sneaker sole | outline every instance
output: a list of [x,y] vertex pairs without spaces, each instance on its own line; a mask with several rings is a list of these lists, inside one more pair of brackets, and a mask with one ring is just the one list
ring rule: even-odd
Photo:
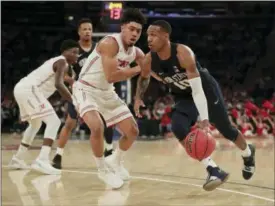
[[60,175],[61,173],[61,171],[51,172],[46,171],[42,169],[42,168],[35,164],[34,163],[31,167],[32,169],[44,174],[51,175]]
[[205,184],[204,186],[203,184],[203,189],[206,191],[212,191],[216,189],[218,187],[224,183],[228,180],[230,175],[228,174],[222,182],[220,179],[214,180],[210,182]]
[[10,169],[21,170],[28,170],[32,168],[30,167],[24,167],[16,165],[8,165],[9,170]]

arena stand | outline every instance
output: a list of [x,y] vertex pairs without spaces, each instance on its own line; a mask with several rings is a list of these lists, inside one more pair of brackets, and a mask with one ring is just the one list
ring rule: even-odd
[[[275,41],[274,36],[274,17],[270,15],[275,8],[267,4],[254,3],[251,8],[243,11],[241,6],[237,5],[223,13],[215,14],[215,10],[197,12],[196,16],[191,10],[186,12],[186,18],[159,17],[159,15],[151,15],[152,11],[156,14],[161,13],[161,8],[155,9],[146,3],[138,4],[128,2],[125,6],[133,6],[140,7],[144,12],[148,12],[148,23],[158,19],[167,19],[173,27],[172,41],[184,43],[190,46],[196,54],[198,59],[203,66],[208,68],[213,75],[219,82],[223,90],[230,120],[245,134],[249,137],[266,138],[274,138],[275,99],[274,82],[275,67],[274,56],[270,55]],[[14,8],[17,18],[12,13],[4,14],[8,17],[2,20],[2,44],[1,119],[2,133],[13,133],[18,136],[26,125],[19,120],[18,109],[13,97],[13,88],[17,81],[36,67],[46,59],[58,53],[60,41],[65,38],[77,38],[77,34],[74,28],[78,19],[89,16],[94,23],[94,32],[108,32],[117,31],[117,27],[110,28],[108,21],[104,21],[100,16],[101,8],[100,3],[86,2],[83,8],[76,8],[73,3],[56,2],[57,6],[63,9],[58,12],[52,12],[51,8],[46,2],[37,4],[32,10],[33,15],[26,19],[26,13],[30,11],[27,3],[22,2],[19,7]],[[145,103],[147,107],[143,109],[144,118],[137,120],[140,128],[141,139],[149,139],[168,138],[173,136],[170,127],[170,114],[173,103],[172,97],[168,95],[168,88],[154,80],[152,80],[146,95]],[[63,123],[66,116],[66,107],[57,93],[50,99]],[[146,44],[146,31],[145,29],[137,46],[146,52],[148,51]],[[73,138],[77,138],[87,130],[85,125],[80,121]],[[3,6],[3,13],[8,8],[15,7],[12,3],[6,2]],[[133,78],[131,93],[135,91],[137,78]],[[180,5],[176,4],[170,8],[172,14]],[[69,14],[75,16],[70,22],[67,17]],[[213,125],[213,132],[219,137]],[[100,36],[94,40],[100,40]],[[131,102],[128,107],[132,108]]]

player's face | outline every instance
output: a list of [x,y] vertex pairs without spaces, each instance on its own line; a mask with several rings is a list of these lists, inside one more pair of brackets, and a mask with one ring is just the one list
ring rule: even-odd
[[77,63],[77,61],[79,54],[79,48],[75,47],[77,48],[72,48],[67,51],[66,57],[69,64],[73,64]]
[[129,46],[134,46],[135,43],[139,40],[141,33],[142,29],[142,25],[138,23],[134,22],[130,22],[130,23],[122,25],[121,28],[122,37],[124,42]]
[[166,36],[165,32],[161,31],[161,28],[158,26],[150,25],[147,31],[147,35],[148,47],[149,47],[151,51],[157,52],[161,50],[165,42],[166,40],[167,42],[167,34]]
[[87,41],[91,40],[92,36],[93,28],[91,23],[82,23],[79,28],[78,31],[79,36],[81,40]]

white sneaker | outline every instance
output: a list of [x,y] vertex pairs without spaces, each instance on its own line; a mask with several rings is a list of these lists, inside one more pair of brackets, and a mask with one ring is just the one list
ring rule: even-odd
[[50,163],[50,161],[44,160],[36,159],[32,165],[31,164],[31,168],[37,171],[41,172],[45,174],[52,175],[59,175],[61,174],[61,170],[54,168]]
[[103,170],[99,169],[98,171],[98,175],[99,179],[100,179],[105,182],[108,186],[110,186],[114,189],[118,189],[123,186],[124,183],[122,179],[119,179],[121,178],[117,176],[106,168],[107,169],[101,169]]
[[122,163],[124,162],[121,161],[119,162],[115,160],[114,155],[111,155],[107,157],[106,156],[105,160],[108,167],[110,167],[111,171],[112,171],[124,181],[128,181],[130,178],[129,172],[125,169]]
[[18,158],[14,155],[11,160],[8,166],[9,168],[16,169],[30,169],[30,166],[27,165],[24,160],[22,160]]

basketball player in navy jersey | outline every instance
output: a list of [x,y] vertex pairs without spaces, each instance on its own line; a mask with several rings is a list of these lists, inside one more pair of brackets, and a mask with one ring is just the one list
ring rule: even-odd
[[[85,18],[80,20],[78,24],[79,46],[79,57],[77,62],[70,71],[68,76],[65,77],[65,81],[71,85],[73,84],[76,79],[77,79],[83,65],[88,57],[94,49],[96,45],[96,43],[92,41],[92,34],[93,28],[92,23],[90,19]],[[59,136],[57,152],[53,160],[53,166],[58,169],[62,169],[62,159],[63,151],[68,139],[71,135],[72,131],[76,126],[78,117],[77,111],[75,109],[74,105],[70,102],[68,102],[68,115],[65,124],[62,129]],[[111,127],[107,128],[106,126],[104,133],[105,137],[105,141],[107,142],[105,149],[105,156],[112,154],[112,147],[113,128]]]
[[[151,24],[147,30],[148,38],[148,45],[151,51],[146,55],[141,73],[138,82],[134,107],[136,115],[140,118],[139,108],[144,105],[142,100],[149,83],[151,75],[158,80],[168,85],[175,99],[175,105],[172,114],[172,131],[184,147],[184,140],[197,120],[200,116],[200,124],[204,132],[208,133],[210,124],[209,122],[213,123],[223,136],[234,143],[241,150],[244,163],[244,167],[242,171],[243,178],[247,180],[251,178],[255,169],[255,147],[246,143],[243,135],[236,129],[230,123],[222,94],[219,86],[215,79],[211,76],[207,69],[201,67],[197,61],[193,52],[187,45],[171,43],[169,39],[171,32],[171,27],[169,23],[162,20],[158,20]],[[213,190],[225,182],[228,178],[229,174],[220,169],[210,157],[201,161],[206,167],[208,176],[203,187],[207,192]]]

